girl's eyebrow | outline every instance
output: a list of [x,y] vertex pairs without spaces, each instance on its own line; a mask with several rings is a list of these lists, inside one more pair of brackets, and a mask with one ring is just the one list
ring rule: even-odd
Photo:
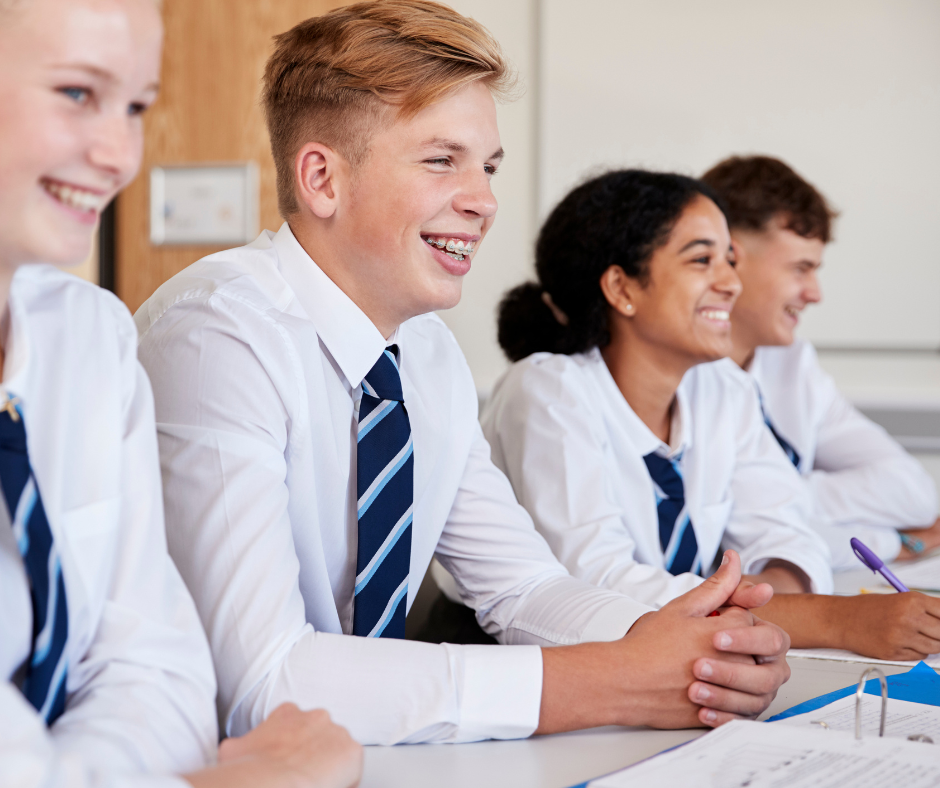
[[[68,62],[53,65],[51,68],[65,70],[82,71],[91,76],[106,82],[118,82],[117,77],[111,72],[92,63],[82,62]],[[144,92],[148,91],[159,92],[159,82],[152,82],[144,88]]]
[[116,81],[116,77],[109,71],[91,63],[79,62],[67,62],[53,65],[52,68],[56,69],[84,71],[90,75],[105,81]]
[[705,239],[696,239],[691,241],[682,247],[679,251],[680,254],[694,246],[699,244],[711,247],[715,246],[715,242],[713,240]]

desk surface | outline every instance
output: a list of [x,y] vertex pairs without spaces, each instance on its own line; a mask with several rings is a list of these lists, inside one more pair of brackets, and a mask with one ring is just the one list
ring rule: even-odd
[[[607,727],[593,730],[513,741],[494,741],[456,745],[414,745],[366,748],[365,772],[361,788],[522,788],[566,788],[624,767],[703,734],[702,730],[656,731],[645,729]],[[763,718],[771,716],[806,700],[857,682],[866,665],[791,658],[792,677],[782,688]],[[901,673],[908,668],[884,666],[885,674]]]

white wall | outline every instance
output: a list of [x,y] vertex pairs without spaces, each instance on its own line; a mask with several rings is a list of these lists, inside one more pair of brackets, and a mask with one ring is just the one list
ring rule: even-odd
[[451,5],[460,12],[474,18],[489,29],[498,40],[520,76],[522,95],[513,102],[498,106],[498,120],[505,157],[492,183],[499,205],[497,218],[475,258],[471,272],[465,277],[461,302],[456,308],[440,313],[457,338],[470,364],[478,389],[488,392],[507,363],[496,341],[496,307],[505,291],[532,276],[532,244],[537,228],[535,123],[536,97],[536,60],[537,0],[452,0]]

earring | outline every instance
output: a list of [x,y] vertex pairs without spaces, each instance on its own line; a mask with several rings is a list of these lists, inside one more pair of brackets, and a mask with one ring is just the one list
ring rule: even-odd
[[625,310],[628,314],[632,314],[634,308],[632,304],[627,304],[625,308]]

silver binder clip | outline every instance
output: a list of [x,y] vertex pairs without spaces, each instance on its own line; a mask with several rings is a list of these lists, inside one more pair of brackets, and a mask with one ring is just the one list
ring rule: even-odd
[[885,732],[888,691],[887,683],[885,674],[879,669],[873,667],[865,671],[862,675],[859,681],[856,693],[855,732],[855,737],[858,741],[862,738],[861,729],[861,720],[862,700],[864,693],[865,685],[869,675],[876,674],[880,681],[882,701],[879,733],[879,737],[883,737]]

